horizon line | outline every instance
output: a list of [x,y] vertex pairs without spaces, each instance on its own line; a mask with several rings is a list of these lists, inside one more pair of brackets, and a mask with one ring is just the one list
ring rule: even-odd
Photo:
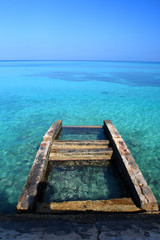
[[9,62],[14,61],[95,61],[99,62],[97,61],[102,62],[147,62],[145,63],[149,62],[152,63],[150,62],[155,63],[160,63],[160,60],[157,61],[153,60],[147,61],[149,60],[95,60],[97,59],[93,60],[94,59],[90,60],[92,59],[85,60],[71,59],[66,60],[60,59],[59,60],[55,59],[32,59],[34,60],[30,59],[11,59],[3,60],[5,59],[0,59],[0,61],[7,61],[5,62],[9,61],[7,62],[11,61]]

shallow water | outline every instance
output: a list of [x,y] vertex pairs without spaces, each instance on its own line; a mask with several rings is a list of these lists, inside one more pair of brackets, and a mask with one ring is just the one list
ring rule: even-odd
[[94,166],[74,166],[60,167],[62,166],[56,167],[54,166],[50,168],[50,173],[48,179],[48,183],[45,192],[43,200],[45,202],[56,202],[67,201],[100,200],[104,200],[124,197],[128,196],[122,183],[117,173],[111,164],[106,167]]
[[64,125],[102,125],[103,119],[110,119],[119,131],[126,142],[129,148],[160,204],[160,194],[159,190],[160,174],[160,149],[159,145],[160,133],[160,63],[143,63],[121,62],[57,61],[0,61],[0,68],[0,159],[1,163],[0,180],[0,213],[13,213],[19,196],[21,192],[31,167],[37,150],[44,134],[52,123],[58,119],[62,119]]
[[91,126],[88,130],[88,128],[82,128],[84,127],[78,128],[75,127],[73,128],[62,127],[62,131],[61,129],[59,136],[58,134],[58,140],[106,140],[107,138],[107,137],[104,131],[104,128],[91,128]]

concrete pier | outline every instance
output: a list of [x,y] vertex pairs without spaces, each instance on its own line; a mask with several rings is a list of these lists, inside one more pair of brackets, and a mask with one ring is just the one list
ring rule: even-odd
[[136,240],[156,240],[160,238],[160,215],[122,214],[98,214],[94,215],[90,213],[91,214],[65,215],[45,215],[27,214],[18,216],[0,216],[0,239],[5,240],[33,240],[37,239],[52,240],[52,239],[57,240]]

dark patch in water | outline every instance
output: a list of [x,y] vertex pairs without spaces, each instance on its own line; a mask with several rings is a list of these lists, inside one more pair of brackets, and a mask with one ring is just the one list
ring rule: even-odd
[[105,101],[108,101],[110,99],[108,98],[106,98],[101,100]]
[[10,212],[15,213],[15,201],[14,203],[10,203],[9,200],[9,195],[6,190],[2,190],[4,189],[0,190],[0,197],[1,195],[0,200],[0,212],[3,214],[12,213]]
[[109,94],[109,91],[102,91],[104,92],[100,92],[103,94]]
[[38,152],[40,145],[37,145],[35,148]]
[[[57,79],[67,81],[81,82],[84,81],[96,81],[109,82],[117,84],[121,84],[131,86],[145,86],[160,87],[160,82],[159,75],[156,74],[158,73],[150,72],[117,72],[111,71],[113,72],[107,72],[95,73],[76,71],[78,72],[72,71],[73,72],[65,71],[61,71],[57,72],[43,73],[38,74],[28,75],[27,76],[43,77],[47,77],[53,79]],[[104,94],[109,94],[107,93],[109,92],[105,91],[101,93]]]

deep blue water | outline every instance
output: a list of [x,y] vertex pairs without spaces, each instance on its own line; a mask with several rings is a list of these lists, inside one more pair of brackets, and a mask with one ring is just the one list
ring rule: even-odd
[[43,135],[55,120],[62,119],[64,125],[102,125],[104,119],[110,119],[114,124],[126,142],[129,148],[145,177],[149,185],[160,203],[160,193],[159,189],[160,175],[160,143],[159,145],[160,134],[160,63],[120,62],[90,61],[0,61],[0,160],[1,164],[0,179],[0,213],[13,213],[19,196],[21,192]]

